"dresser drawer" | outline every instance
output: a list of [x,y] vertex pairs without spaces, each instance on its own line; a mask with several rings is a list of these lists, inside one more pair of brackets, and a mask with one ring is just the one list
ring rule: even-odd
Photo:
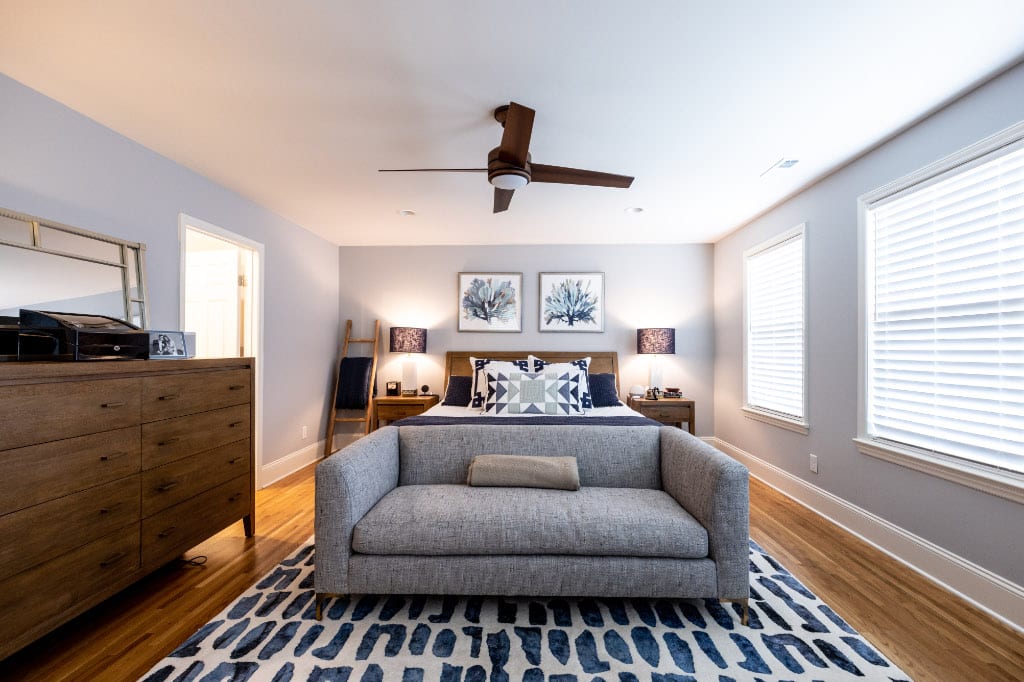
[[5,514],[137,473],[140,469],[140,427],[133,427],[0,452],[0,515]]
[[229,443],[248,438],[250,434],[250,404],[244,404],[203,413],[143,424],[142,429],[142,468],[146,470]]
[[138,569],[140,556],[138,526],[132,525],[0,582],[0,613],[4,614],[0,621],[0,643],[21,639],[26,632],[40,629],[40,621],[57,618],[63,612],[84,601],[96,602],[96,593],[110,594],[110,585],[129,576]]
[[249,402],[251,395],[251,372],[247,370],[227,370],[203,373],[186,373],[143,378],[142,421],[151,421],[195,413]]
[[142,476],[142,517],[148,517],[168,507],[236,477],[250,472],[250,439],[246,439],[178,460],[147,471]]
[[148,569],[169,561],[233,522],[239,520],[249,512],[252,491],[250,475],[243,475],[197,496],[165,510],[154,516],[142,521],[142,562]]
[[138,529],[140,489],[139,476],[133,476],[60,498],[0,517],[0,580],[86,544],[130,523],[133,529]]
[[139,378],[0,386],[0,446],[0,450],[53,441],[138,424],[140,420],[141,384]]

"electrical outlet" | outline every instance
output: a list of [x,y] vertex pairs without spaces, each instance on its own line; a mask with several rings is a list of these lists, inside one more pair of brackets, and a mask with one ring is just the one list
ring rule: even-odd
[[809,465],[810,471],[816,474],[818,473],[818,456],[814,454],[809,454]]
[[304,424],[301,428],[301,438],[303,439],[307,439],[308,437],[308,426]]

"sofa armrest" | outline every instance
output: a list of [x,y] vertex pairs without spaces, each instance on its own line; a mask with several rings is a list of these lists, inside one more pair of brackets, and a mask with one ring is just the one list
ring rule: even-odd
[[718,597],[737,599],[749,597],[749,472],[744,465],[688,433],[673,427],[662,427],[661,432],[661,473],[664,490],[702,524],[709,534],[709,557],[716,562],[718,578]]
[[316,593],[346,594],[348,590],[348,564],[354,527],[381,498],[397,486],[399,473],[398,427],[388,426],[373,432],[320,462],[316,469],[315,502],[315,524],[316,566],[314,580]]

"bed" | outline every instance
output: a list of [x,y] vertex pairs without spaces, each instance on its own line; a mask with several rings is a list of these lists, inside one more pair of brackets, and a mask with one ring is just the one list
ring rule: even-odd
[[[659,422],[650,419],[621,403],[617,406],[589,408],[583,416],[549,416],[543,415],[497,416],[482,414],[480,409],[457,405],[446,405],[442,403],[415,417],[408,417],[394,423],[403,426],[429,426],[463,424],[546,425],[639,426],[662,426]],[[614,374],[616,394],[621,395],[621,387],[619,379],[617,351],[448,351],[446,355],[444,388],[443,397],[447,391],[450,377],[471,377],[475,371],[470,358],[487,358],[492,360],[511,361],[524,359],[531,355],[549,362],[562,363],[575,361],[587,356],[591,358],[588,370],[590,374]]]

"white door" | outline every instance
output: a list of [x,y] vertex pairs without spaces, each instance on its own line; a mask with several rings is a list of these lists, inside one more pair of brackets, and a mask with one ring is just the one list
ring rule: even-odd
[[256,434],[255,440],[257,487],[261,487],[262,455],[262,399],[263,365],[261,361],[262,325],[262,287],[264,252],[262,244],[185,214],[179,214],[179,228],[181,251],[180,326],[182,330],[196,333],[196,357],[253,357],[256,361],[255,385],[256,399],[255,408]]
[[241,247],[231,243],[192,229],[186,229],[186,243],[184,329],[196,333],[196,357],[240,357],[244,349],[241,325],[245,322],[242,309],[242,282],[239,269]]

